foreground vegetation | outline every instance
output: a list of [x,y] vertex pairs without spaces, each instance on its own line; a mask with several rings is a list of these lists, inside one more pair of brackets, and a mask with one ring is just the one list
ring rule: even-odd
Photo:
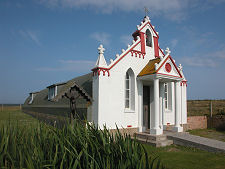
[[[99,130],[92,125],[86,124],[86,126],[76,121],[73,126],[68,125],[61,129],[41,123],[25,123],[24,125],[9,119],[9,122],[3,123],[0,130],[0,166],[3,168],[75,168],[121,168],[153,168],[153,164],[155,163],[154,168],[162,168],[160,161],[156,158],[152,159],[143,146],[143,145],[133,140],[129,136],[124,137],[118,132],[113,135],[109,133],[108,129]],[[7,112],[5,112],[2,117],[7,117]],[[21,112],[13,112],[22,116]]]
[[162,148],[157,148],[147,145],[142,145],[128,138],[122,138],[119,133],[115,136],[110,135],[107,130],[100,131],[91,126],[79,128],[79,124],[75,124],[75,129],[71,126],[63,129],[57,129],[51,126],[39,122],[35,119],[28,115],[23,113],[19,110],[7,110],[7,111],[0,112],[0,168],[73,168],[129,168],[157,168],[159,157],[162,164],[168,169],[212,169],[210,168],[224,169],[225,163],[225,155],[223,154],[211,153],[193,148],[174,145]]

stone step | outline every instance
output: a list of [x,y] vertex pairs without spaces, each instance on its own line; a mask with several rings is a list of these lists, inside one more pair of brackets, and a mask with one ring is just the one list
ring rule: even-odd
[[161,141],[167,140],[167,136],[165,135],[152,135],[147,133],[143,133],[137,132],[139,133],[135,133],[136,138],[139,138],[147,140],[158,141],[156,142]]
[[151,145],[155,147],[163,147],[168,146],[173,144],[173,141],[171,140],[165,140],[157,141],[149,140],[141,138],[136,138],[136,140],[142,143]]

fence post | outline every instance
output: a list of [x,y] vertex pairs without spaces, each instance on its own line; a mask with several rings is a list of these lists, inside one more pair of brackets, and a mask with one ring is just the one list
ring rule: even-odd
[[212,109],[212,99],[210,103],[211,103],[210,106],[210,108],[211,112],[210,110],[211,115],[210,113],[212,119],[213,110],[212,112]]
[[21,103],[20,105],[20,111],[21,109]]
[[2,103],[1,110],[2,112],[3,110],[3,105]]

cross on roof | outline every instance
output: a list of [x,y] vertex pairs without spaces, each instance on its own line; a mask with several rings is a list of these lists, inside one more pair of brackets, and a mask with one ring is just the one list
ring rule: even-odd
[[99,53],[100,54],[104,54],[105,49],[104,49],[102,44],[101,44],[98,49]]
[[144,7],[145,12],[145,16],[147,16],[149,12],[148,8],[146,7]]

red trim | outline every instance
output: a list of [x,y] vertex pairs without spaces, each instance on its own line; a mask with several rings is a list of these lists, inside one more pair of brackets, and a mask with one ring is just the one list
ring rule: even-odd
[[[154,45],[157,46],[158,50],[155,49],[155,53],[157,57],[159,57],[159,53],[158,49],[159,50],[163,53],[164,57],[165,55],[159,47],[158,44],[158,39],[159,37],[157,33],[150,22],[148,21],[145,25],[144,24],[140,30],[136,30],[132,35],[133,36],[135,41],[137,40],[137,36],[139,35],[140,37],[140,41],[136,44],[121,57],[112,65],[108,68],[103,68],[99,67],[95,68],[92,69],[93,73],[93,76],[98,74],[99,76],[101,71],[103,72],[103,76],[105,76],[105,72],[109,73],[108,74],[109,77],[110,75],[109,70],[111,69],[121,60],[130,52],[131,52],[131,55],[135,54],[135,56],[139,55],[139,59],[140,58],[142,54],[143,60],[146,53],[145,50],[145,43],[144,34],[146,34],[140,31],[143,29],[148,23],[156,35],[157,37],[157,43],[155,42],[155,38],[156,38],[154,35],[154,43],[158,45]],[[133,50],[140,42],[141,44],[141,51]]]
[[150,22],[149,21],[138,31],[140,31],[148,24],[150,24],[150,26],[153,30],[157,37],[159,38],[158,34],[157,33]]
[[157,37],[153,37],[154,41],[155,55],[156,58],[160,57],[159,56],[159,52],[158,39]]
[[134,56],[134,53],[136,58],[139,54],[139,58],[141,58],[142,55],[143,58],[143,60],[146,53],[142,53],[141,51],[133,50],[131,52],[131,56]]
[[181,78],[182,77],[171,75],[160,73],[155,73],[158,74],[164,75],[168,76]]
[[132,127],[132,125],[127,125],[127,127]]
[[132,48],[134,48],[142,41],[140,41],[129,50],[121,57],[109,68],[108,67],[109,70],[113,67],[124,57],[132,50],[134,49]]
[[180,83],[181,86],[186,85],[187,88],[187,82],[188,81],[185,80],[181,81],[181,85]]
[[164,55],[165,57],[165,55],[161,48],[159,46],[159,49],[162,53]]
[[169,57],[172,62],[177,71],[180,76],[181,79],[182,77],[182,76],[179,70],[173,60],[171,56],[169,55],[167,58],[161,65],[156,72],[157,74],[158,72],[168,59],[169,59]]
[[141,53],[145,53],[143,54],[147,53],[145,51],[145,43],[144,34],[146,33],[140,32],[141,48]]
[[103,76],[105,76],[106,71],[107,72],[109,77],[110,75],[110,73],[108,69],[106,68],[101,68],[99,67],[97,68],[92,69],[93,73],[93,76],[97,76],[96,75],[100,76],[100,73],[103,72]]

